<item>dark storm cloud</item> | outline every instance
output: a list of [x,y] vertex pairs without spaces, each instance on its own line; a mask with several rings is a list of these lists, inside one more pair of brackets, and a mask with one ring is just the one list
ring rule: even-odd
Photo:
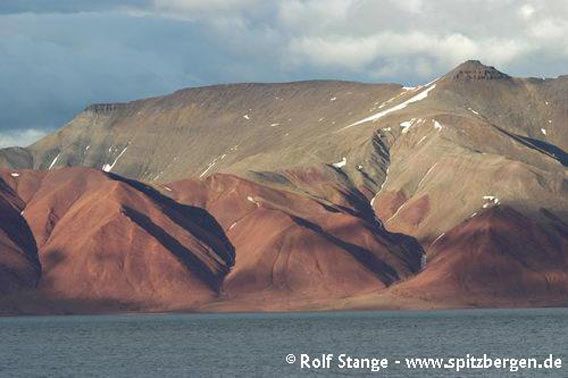
[[[60,126],[88,104],[95,102],[132,100],[137,98],[168,93],[182,87],[228,81],[238,77],[271,79],[272,75],[261,67],[250,68],[246,61],[227,50],[224,42],[209,36],[203,25],[162,18],[135,17],[119,14],[86,13],[71,15],[54,14],[46,15],[22,14],[1,17],[0,32],[0,145],[3,137],[1,130],[28,129],[52,129]],[[4,136],[5,141],[15,139]]]

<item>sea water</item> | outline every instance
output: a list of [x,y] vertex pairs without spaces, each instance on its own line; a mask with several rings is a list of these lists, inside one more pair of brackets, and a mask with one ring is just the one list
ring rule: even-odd
[[[530,377],[535,376],[568,377],[568,309],[529,309],[525,310],[473,310],[414,312],[348,312],[326,313],[228,314],[144,314],[127,315],[14,317],[0,318],[0,377],[190,377],[223,376],[262,377],[285,376],[345,376],[420,377],[460,376]],[[534,358],[540,363],[551,357],[562,362],[562,368],[521,369],[517,370],[472,367],[456,370],[456,361],[484,357],[489,358],[513,359]],[[444,358],[446,364],[454,358],[454,368],[408,368],[407,359]],[[344,362],[349,357],[352,363],[350,368],[340,365],[340,356]],[[378,370],[370,368],[377,361],[383,361]]]

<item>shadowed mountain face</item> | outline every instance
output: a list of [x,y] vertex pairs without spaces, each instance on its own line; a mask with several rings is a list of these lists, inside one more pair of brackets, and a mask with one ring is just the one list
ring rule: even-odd
[[240,84],[187,89],[165,96],[126,103],[91,105],[59,131],[29,147],[0,150],[2,171],[0,239],[0,307],[9,312],[149,310],[296,310],[301,309],[564,305],[568,300],[566,269],[568,226],[568,79],[516,79],[477,61],[468,61],[431,83],[415,87],[322,81],[276,84]]
[[[30,230],[28,225],[21,214],[25,204],[9,186],[2,182],[0,188],[0,294],[6,294],[14,292],[27,288],[33,288],[37,285],[41,272],[37,253],[37,249],[33,235]],[[12,179],[18,177],[13,174]]]
[[483,210],[452,229],[442,236],[429,248],[426,259],[428,268],[414,278],[399,285],[395,291],[439,301],[451,299],[461,305],[504,306],[512,300],[524,306],[565,306],[568,289],[568,225],[558,224],[545,227],[506,206],[501,206]]
[[[83,311],[86,303],[88,311],[141,310],[147,311],[187,310],[218,302],[243,303],[258,309],[279,309],[310,305],[364,292],[379,291],[419,271],[421,247],[404,237],[390,234],[372,217],[365,216],[347,202],[341,205],[264,186],[233,176],[215,175],[205,181],[187,180],[174,183],[165,190],[170,197],[142,183],[92,169],[67,168],[50,171],[3,171],[0,175],[4,194],[26,210],[10,214],[12,226],[28,227],[13,233],[14,247],[3,250],[2,268],[4,289],[17,285],[25,286],[45,303],[46,311]],[[5,298],[10,308],[27,310],[27,297]],[[368,208],[366,200],[359,205]]]

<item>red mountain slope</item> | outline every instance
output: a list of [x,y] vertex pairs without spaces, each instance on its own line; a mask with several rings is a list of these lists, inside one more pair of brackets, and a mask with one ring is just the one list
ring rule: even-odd
[[460,305],[503,306],[521,306],[566,305],[568,296],[568,225],[552,221],[547,225],[538,223],[506,206],[498,206],[487,209],[458,225],[435,241],[427,252],[427,260],[424,270],[414,278],[392,289],[395,293],[436,302],[454,303]]
[[5,192],[26,209],[22,215],[16,210],[14,215],[24,227],[29,225],[30,241],[37,243],[42,278],[28,285],[37,289],[31,292],[49,305],[41,311],[90,311],[195,309],[209,303],[228,308],[235,307],[261,310],[296,308],[360,293],[380,290],[414,273],[419,267],[420,247],[409,248],[405,238],[385,232],[374,219],[366,219],[353,208],[324,203],[308,196],[268,187],[228,175],[216,175],[204,181],[184,180],[163,188],[173,199],[144,184],[92,169],[71,168],[44,172],[22,170],[13,178],[10,171],[2,171]]

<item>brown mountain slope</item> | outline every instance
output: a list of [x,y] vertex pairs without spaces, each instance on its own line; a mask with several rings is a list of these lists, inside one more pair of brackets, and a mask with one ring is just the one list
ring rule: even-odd
[[[24,214],[39,249],[42,270],[41,293],[64,293],[65,277],[88,275],[89,283],[72,278],[71,297],[128,299],[151,308],[253,309],[350,308],[457,306],[557,305],[565,303],[564,277],[549,267],[563,267],[566,249],[564,225],[568,223],[568,78],[545,79],[515,78],[475,61],[468,61],[431,83],[415,87],[337,82],[226,85],[182,90],[171,95],[123,104],[92,105],[58,132],[25,149],[0,150],[0,164],[9,167],[33,167],[41,171],[25,171],[17,182],[5,172],[5,181],[26,208]],[[141,273],[134,278],[117,263],[94,273],[102,263],[92,257],[79,263],[77,251],[95,251],[84,256],[107,254],[106,239],[119,259],[162,246],[155,261],[143,254],[140,272],[157,264],[161,275],[173,269],[189,277],[185,285],[172,278],[172,289],[162,289],[155,276]],[[180,244],[193,259],[183,267],[164,265],[160,260],[177,252]],[[68,263],[44,264],[44,257],[64,249]],[[429,253],[424,269],[416,275],[421,247]],[[194,296],[178,295],[186,286],[201,294]],[[498,278],[490,281],[484,273],[494,266]],[[98,170],[60,169],[67,166],[94,167]],[[453,236],[441,252],[444,235]],[[122,283],[113,289],[110,276]]]
[[[568,180],[565,154],[560,146],[568,135],[551,141],[553,135],[563,135],[566,129],[562,126],[568,119],[564,117],[563,122],[540,124],[533,120],[550,116],[534,108],[530,115],[524,111],[528,104],[554,102],[559,118],[568,105],[558,89],[556,96],[539,94],[549,80],[517,79],[495,73],[476,62],[469,62],[431,85],[427,98],[381,118],[376,122],[370,121],[354,126],[376,130],[376,138],[383,140],[388,149],[389,163],[387,179],[377,191],[372,201],[378,216],[389,230],[414,236],[425,245],[472,214],[488,206],[505,204],[536,220],[545,220],[540,209],[546,209],[566,221]],[[521,123],[516,123],[513,114],[517,111],[524,115]],[[560,88],[568,88],[562,79],[552,80]],[[481,73],[470,73],[473,67],[478,67]],[[508,110],[499,103],[506,99]],[[546,127],[545,134],[539,129]]]
[[15,158],[13,149],[0,153],[1,160],[7,167],[45,169],[68,166],[83,166],[104,169],[129,177],[146,181],[169,181],[192,176],[196,177],[222,171],[241,173],[251,170],[272,170],[340,161],[350,147],[349,141],[332,133],[337,128],[362,114],[368,114],[378,108],[382,102],[404,91],[397,85],[379,85],[326,81],[282,84],[241,84],[185,89],[167,96],[142,100],[124,104],[105,104],[89,106],[65,127],[26,149],[27,157]]

